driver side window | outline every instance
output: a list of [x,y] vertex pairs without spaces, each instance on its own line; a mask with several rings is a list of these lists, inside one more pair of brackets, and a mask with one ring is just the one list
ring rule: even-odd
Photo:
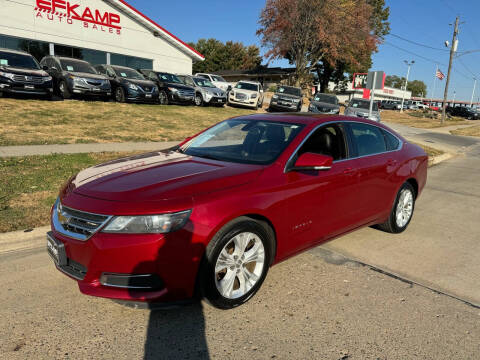
[[330,156],[332,157],[334,161],[348,158],[347,157],[347,153],[346,138],[343,126],[340,124],[329,124],[318,129],[312,134],[302,146],[298,152],[298,155],[308,152]]

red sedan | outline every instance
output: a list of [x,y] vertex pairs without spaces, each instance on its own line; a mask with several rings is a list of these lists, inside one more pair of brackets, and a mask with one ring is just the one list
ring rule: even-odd
[[404,231],[412,218],[415,202],[426,183],[428,158],[424,151],[382,124],[358,118],[307,114],[303,115],[259,114],[225,120],[171,149],[113,161],[84,170],[67,182],[52,209],[51,220],[52,231],[47,235],[47,248],[58,270],[78,281],[80,291],[85,294],[122,300],[169,303],[191,298],[199,294],[218,308],[232,308],[245,302],[254,295],[264,281],[269,267],[291,256],[360,227],[375,225],[388,232],[397,233]]

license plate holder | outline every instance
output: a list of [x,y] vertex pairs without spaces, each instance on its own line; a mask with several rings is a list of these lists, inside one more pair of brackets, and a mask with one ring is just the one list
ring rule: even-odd
[[28,90],[34,90],[35,88],[35,86],[33,85],[24,85],[24,88]]
[[67,265],[67,258],[64,244],[58,240],[54,238],[51,232],[47,233],[47,251],[57,266],[63,266]]
[[152,98],[152,94],[145,94],[145,97],[148,98]]

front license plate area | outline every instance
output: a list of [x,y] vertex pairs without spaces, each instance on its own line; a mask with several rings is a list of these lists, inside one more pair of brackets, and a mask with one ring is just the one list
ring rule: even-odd
[[67,265],[67,258],[65,248],[63,243],[56,239],[50,234],[52,233],[47,233],[47,251],[57,266],[63,266]]
[[24,88],[30,90],[36,89],[35,88],[35,86],[33,85],[24,85]]
[[145,97],[148,98],[152,98],[152,95],[150,94],[145,94]]

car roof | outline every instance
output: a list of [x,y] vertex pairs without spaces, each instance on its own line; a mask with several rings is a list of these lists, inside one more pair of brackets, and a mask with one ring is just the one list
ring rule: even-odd
[[238,83],[248,83],[252,84],[259,85],[260,83],[256,81],[246,80],[239,80]]
[[5,52],[13,53],[14,54],[27,55],[32,56],[32,55],[25,51],[20,50],[16,50],[5,48],[0,48],[0,51]]
[[70,57],[66,57],[60,56],[51,55],[50,57],[55,58],[61,60],[72,60],[80,62],[88,63],[87,61],[80,59]]
[[314,124],[318,125],[324,123],[335,121],[342,121],[362,122],[367,124],[371,124],[384,127],[383,125],[375,121],[357,117],[352,117],[341,115],[315,114],[314,113],[301,112],[297,113],[271,113],[255,114],[244,116],[235,117],[241,119],[245,119],[263,121],[282,122],[296,124]]

